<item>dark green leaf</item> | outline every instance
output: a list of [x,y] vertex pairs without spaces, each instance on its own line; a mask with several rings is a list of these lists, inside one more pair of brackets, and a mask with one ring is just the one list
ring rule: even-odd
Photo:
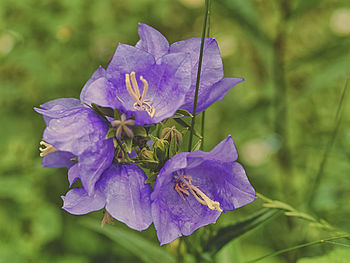
[[104,116],[114,117],[114,113],[113,109],[112,109],[108,107],[102,107],[97,105],[93,103],[91,105],[94,110],[98,113]]
[[169,146],[169,158],[170,158],[176,154],[178,150],[179,147],[178,146],[176,141],[177,141],[175,137],[171,137],[170,143]]
[[121,114],[119,110],[115,108],[113,112],[113,116],[115,120],[119,120],[121,118]]
[[248,232],[249,231],[258,227],[264,223],[280,211],[273,209],[262,209],[255,214],[243,220],[232,225],[227,226],[220,229],[218,231],[211,239],[209,239],[204,251],[207,251],[213,254],[215,254],[223,247],[232,240],[233,240]]
[[187,111],[182,109],[178,109],[177,111],[172,118],[178,118],[189,117],[193,117],[193,115],[191,113]]

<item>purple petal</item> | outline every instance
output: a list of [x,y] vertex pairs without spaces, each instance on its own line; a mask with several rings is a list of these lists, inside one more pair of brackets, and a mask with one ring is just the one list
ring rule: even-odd
[[79,166],[77,163],[71,167],[68,171],[68,175],[69,187],[71,187],[75,181],[79,178]]
[[43,140],[54,146],[58,150],[70,152],[77,156],[81,154],[90,147],[94,147],[95,144],[107,134],[108,128],[107,124],[92,110],[88,108],[83,108],[73,114],[57,119],[52,119],[44,131]]
[[90,212],[95,211],[102,209],[105,205],[105,199],[102,193],[98,191],[95,191],[94,195],[90,196],[87,193],[83,188],[74,188],[67,193],[66,196],[62,196],[63,202],[63,206],[62,208],[72,214],[77,215],[85,214]]
[[[236,78],[232,77],[230,78],[225,78],[216,83],[205,91],[205,94],[202,89],[202,92],[198,100],[197,107],[197,113],[199,113],[205,110],[211,105],[215,102],[219,100],[222,100],[229,90],[233,87],[241,82],[245,81],[244,80],[243,78]],[[192,104],[188,103],[185,103],[181,108],[191,112],[193,111],[193,102]],[[188,102],[188,95],[186,101]]]
[[140,231],[148,228],[152,222],[150,203],[150,197],[151,189],[150,185],[144,183],[146,179],[146,177],[142,169],[135,165],[131,164],[125,165],[113,165],[104,173],[102,179],[97,183],[97,187],[103,191],[106,197],[106,209],[113,217],[129,226],[129,227]]
[[104,139],[108,131],[108,125],[92,110],[88,108],[85,108],[74,114],[58,119],[52,119],[49,123],[48,127],[45,129],[43,139],[59,150],[70,152],[78,157],[79,175],[84,188],[91,194],[94,190],[95,183],[103,172],[112,162],[114,152],[113,139]]
[[183,192],[183,197],[174,189],[179,180],[183,180],[181,176],[187,176],[192,179],[189,183],[196,187],[210,199],[215,202],[219,202],[221,210],[232,210],[252,202],[256,197],[254,189],[250,184],[243,168],[239,163],[235,162],[238,156],[231,135],[221,142],[210,152],[197,151],[188,153],[185,152],[177,154],[165,163],[159,174],[155,183],[154,190],[151,196],[152,204],[152,215],[158,238],[161,244],[165,244],[170,242],[182,235],[190,235],[197,229],[208,224],[215,223],[221,212],[215,210],[211,210],[197,201],[190,191],[188,196]]
[[155,108],[155,115],[153,118],[153,123],[157,123],[174,115],[177,110],[182,104],[186,93],[190,87],[191,80],[190,79],[190,60],[188,54],[184,53],[177,53],[163,56],[159,64],[154,66],[154,69],[144,76],[150,82],[150,87],[146,97],[150,100],[150,104]]
[[220,207],[225,210],[232,210],[240,207],[254,201],[256,197],[254,189],[249,182],[244,170],[242,166],[237,162],[224,164],[212,160],[201,163],[199,166],[185,170],[185,174],[189,176],[193,179],[193,184],[195,185],[211,199],[220,203]]
[[79,158],[78,165],[79,163],[79,177],[81,181],[84,188],[88,191],[89,195],[93,193],[95,186],[95,184],[100,177],[103,172],[110,166],[113,160],[114,154],[114,150],[113,139],[106,140],[101,137],[99,142],[95,144],[96,148],[91,148],[84,152]]
[[[221,55],[216,40],[211,38],[206,38],[204,44],[204,49],[200,82],[198,97],[197,114],[204,110],[217,100],[221,100],[230,88],[242,81],[244,79],[232,78],[220,82],[224,76]],[[192,112],[193,108],[193,104],[196,85],[201,39],[199,38],[193,38],[178,42],[171,45],[169,51],[170,53],[177,52],[188,52],[191,56],[192,78],[192,84],[190,90],[186,93],[185,101],[181,108]]]
[[115,53],[110,63],[107,68],[106,73],[107,78],[113,85],[114,92],[109,92],[117,95],[112,98],[117,99],[115,107],[119,107],[120,103],[124,106],[126,110],[133,110],[133,105],[135,101],[130,95],[126,87],[125,80],[125,74],[129,74],[132,72],[136,72],[137,80],[139,87],[143,87],[143,83],[139,80],[140,76],[144,76],[155,64],[155,60],[153,56],[149,53],[135,47],[123,44],[119,44]]
[[152,54],[156,59],[157,60],[164,55],[168,54],[169,44],[166,38],[158,31],[150,26],[149,26],[145,24],[139,23],[138,32],[140,39],[136,45],[136,47],[148,52]]
[[[122,105],[122,109],[126,112],[128,116],[135,114],[137,125],[143,125],[157,123],[173,115],[179,107],[183,104],[185,96],[191,84],[191,68],[189,55],[185,53],[179,53],[167,55],[162,57],[158,64],[155,63],[154,57],[150,54],[144,51],[134,47],[120,44],[112,60],[107,69],[107,75],[109,80],[113,83],[117,97]],[[148,116],[146,111],[139,111],[134,108],[135,99],[129,93],[126,87],[125,74],[129,74],[134,71],[141,95],[143,93],[144,83],[140,80],[141,76],[148,82],[148,90],[145,97],[149,104],[155,108],[155,113],[153,117]]]
[[116,91],[113,87],[112,83],[106,79],[106,71],[100,66],[94,73],[89,80],[85,85],[82,90],[80,96],[80,100],[88,104],[94,103],[103,107],[110,107],[114,108],[119,102],[116,95]]
[[152,201],[152,215],[158,238],[161,244],[165,244],[170,242],[182,235],[190,235],[197,229],[201,227],[215,222],[221,213],[217,211],[213,211],[196,201],[192,195],[188,196],[187,195],[184,201],[174,188],[175,184],[173,177],[173,170],[181,170],[186,164],[183,159],[189,153],[181,153],[176,155],[170,160],[165,165],[159,174],[151,197]]
[[42,166],[52,168],[65,167],[69,168],[75,164],[71,159],[76,157],[76,156],[69,152],[59,151],[55,151],[57,152],[53,152],[46,155],[42,158]]
[[[198,165],[198,161],[200,161],[196,159],[200,158],[204,161],[206,160],[210,160],[220,162],[233,162],[237,160],[238,156],[238,154],[231,136],[228,136],[228,137],[219,143],[212,151],[208,152],[204,152],[199,150],[189,153],[188,156],[189,165],[193,166],[194,165]],[[196,162],[193,165],[192,162]]]
[[68,109],[72,108],[79,107],[81,103],[78,99],[72,98],[59,98],[45,103],[39,106],[44,109],[49,110],[56,106],[60,106],[64,109]]
[[70,115],[77,111],[79,111],[79,109],[84,107],[79,100],[72,98],[59,98],[61,99],[56,99],[45,103],[45,104],[40,105],[41,108],[34,108],[34,110],[40,114],[42,114],[46,125],[48,125],[48,122],[53,118],[59,118]]

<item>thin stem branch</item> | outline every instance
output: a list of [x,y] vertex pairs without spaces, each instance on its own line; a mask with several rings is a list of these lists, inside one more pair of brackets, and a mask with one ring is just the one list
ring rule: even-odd
[[201,38],[201,42],[199,58],[197,76],[196,86],[194,99],[193,106],[193,114],[191,126],[190,134],[188,151],[191,152],[192,148],[193,135],[194,131],[195,122],[197,106],[198,96],[199,87],[202,64],[203,57],[204,43],[207,26],[207,24],[209,13],[209,6],[210,0],[206,0],[206,5],[204,21],[203,26],[202,34]]
[[341,96],[340,101],[338,105],[335,117],[335,121],[334,128],[332,132],[329,140],[324,151],[322,160],[315,178],[314,183],[313,183],[309,192],[308,205],[311,206],[316,192],[319,186],[324,174],[324,169],[326,165],[329,154],[331,151],[337,134],[339,129],[342,118],[343,109],[344,101],[346,94],[348,86],[349,79],[347,79],[343,90]]
[[263,259],[270,257],[275,256],[291,251],[305,247],[314,245],[319,244],[326,243],[330,243],[330,241],[339,239],[348,238],[350,237],[350,235],[344,235],[340,236],[332,237],[325,239],[323,239],[306,243],[302,244],[292,247],[280,250],[266,255],[250,261],[246,262],[247,263],[252,263],[260,261]]

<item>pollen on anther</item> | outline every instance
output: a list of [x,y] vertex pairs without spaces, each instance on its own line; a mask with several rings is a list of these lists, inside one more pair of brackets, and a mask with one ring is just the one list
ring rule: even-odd
[[43,141],[41,141],[40,144],[41,145],[45,147],[46,148],[40,147],[39,150],[41,151],[40,156],[41,157],[43,157],[50,153],[52,153],[58,151],[55,147],[50,144],[47,143]]

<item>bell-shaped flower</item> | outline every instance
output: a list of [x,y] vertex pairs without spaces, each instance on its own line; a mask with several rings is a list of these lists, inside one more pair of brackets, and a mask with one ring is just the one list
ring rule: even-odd
[[73,188],[62,198],[64,202],[63,209],[74,215],[80,215],[99,210],[103,208],[114,218],[124,223],[131,228],[141,231],[148,228],[152,222],[150,200],[151,188],[149,184],[145,184],[146,176],[141,168],[133,164],[112,164],[102,175],[95,185],[94,195],[88,195],[87,191],[83,188]]
[[191,86],[191,67],[190,54],[179,52],[164,55],[158,60],[151,54],[146,51],[140,49],[129,45],[119,44],[113,57],[106,70],[101,67],[97,69],[90,79],[83,88],[80,97],[81,101],[88,103],[94,103],[100,106],[105,107],[116,108],[126,114],[127,117],[135,116],[136,125],[143,125],[157,123],[172,116],[180,107],[184,103],[186,94]]
[[215,147],[212,151],[208,152],[199,151],[178,153],[168,161],[160,171],[154,186],[154,190],[151,196],[152,204],[151,203],[153,221],[160,243],[165,244],[170,242],[183,235],[187,236],[192,234],[196,229],[209,224],[215,223],[221,213],[227,210],[233,210],[252,202],[256,197],[255,191],[249,182],[243,167],[237,161],[238,155],[232,139],[230,136]]
[[[205,38],[202,64],[197,105],[197,113],[204,111],[206,109],[217,100],[222,100],[226,94],[232,87],[241,82],[245,79],[234,77],[224,78],[223,64],[217,42],[212,38]],[[201,38],[192,38],[174,43],[170,47],[166,38],[157,30],[145,24],[139,24],[138,32],[140,37],[140,39],[136,45],[136,47],[148,52],[154,56],[157,61],[166,55],[174,53],[183,52],[190,54],[191,60],[191,87],[186,94],[185,100],[180,108],[192,112],[197,78],[201,40]]]
[[43,115],[47,127],[44,131],[41,152],[40,156],[43,157],[42,165],[48,167],[59,167],[64,166],[69,168],[68,176],[71,185],[77,177],[75,174],[77,170],[83,186],[89,194],[92,194],[96,182],[105,169],[111,165],[114,155],[114,149],[113,140],[105,138],[109,128],[107,123],[90,108],[82,104],[79,100],[71,98],[64,98],[51,101],[41,105],[41,108],[34,108],[37,112]]

